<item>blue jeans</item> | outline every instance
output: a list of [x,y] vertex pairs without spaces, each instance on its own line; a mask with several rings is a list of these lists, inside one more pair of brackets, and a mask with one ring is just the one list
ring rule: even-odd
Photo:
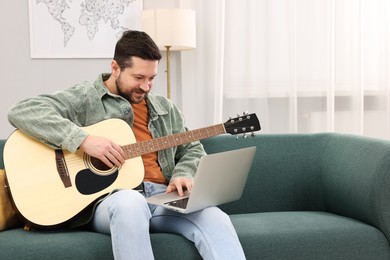
[[167,186],[148,182],[144,182],[144,192],[141,193],[133,190],[121,190],[114,193],[107,197],[97,206],[91,225],[94,231],[111,235],[114,258],[118,260],[127,259],[154,259],[151,244],[149,232],[154,233],[160,232],[180,234],[193,242],[203,259],[245,259],[244,253],[233,226],[230,220],[229,216],[216,207],[212,207],[196,212],[189,214],[184,214],[178,213],[156,206],[147,203],[144,197],[160,193],[165,192]]

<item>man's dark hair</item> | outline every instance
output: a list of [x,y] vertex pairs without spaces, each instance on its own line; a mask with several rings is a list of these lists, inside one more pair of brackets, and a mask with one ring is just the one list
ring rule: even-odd
[[155,60],[159,61],[162,57],[158,47],[149,35],[141,31],[136,31],[130,30],[124,32],[122,36],[117,43],[115,48],[114,59],[118,64],[121,70],[132,67],[132,57],[138,57],[142,59],[147,60],[155,61]]

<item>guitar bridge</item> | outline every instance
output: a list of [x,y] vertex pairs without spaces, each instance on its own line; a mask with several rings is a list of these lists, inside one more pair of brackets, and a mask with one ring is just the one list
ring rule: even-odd
[[59,149],[56,149],[55,152],[55,157],[57,170],[60,177],[65,187],[70,187],[72,186],[68,170],[64,157],[63,151]]

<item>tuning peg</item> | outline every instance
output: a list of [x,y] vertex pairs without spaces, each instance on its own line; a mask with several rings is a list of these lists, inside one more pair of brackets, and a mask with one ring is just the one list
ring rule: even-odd
[[236,140],[239,140],[239,136],[237,134],[235,137]]
[[243,114],[244,116],[249,115],[249,112],[248,111],[244,111]]
[[246,133],[244,133],[243,136],[244,140],[245,139],[248,137]]
[[256,136],[255,132],[252,132],[251,135],[251,137],[255,137]]

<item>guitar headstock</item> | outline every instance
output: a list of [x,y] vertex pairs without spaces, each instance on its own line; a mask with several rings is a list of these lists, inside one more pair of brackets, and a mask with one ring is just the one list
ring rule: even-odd
[[258,119],[255,113],[251,114],[246,113],[245,112],[243,116],[239,116],[235,118],[231,118],[223,124],[227,133],[234,135],[240,134],[244,134],[244,138],[246,135],[246,133],[252,133],[255,131],[261,130],[261,127]]

